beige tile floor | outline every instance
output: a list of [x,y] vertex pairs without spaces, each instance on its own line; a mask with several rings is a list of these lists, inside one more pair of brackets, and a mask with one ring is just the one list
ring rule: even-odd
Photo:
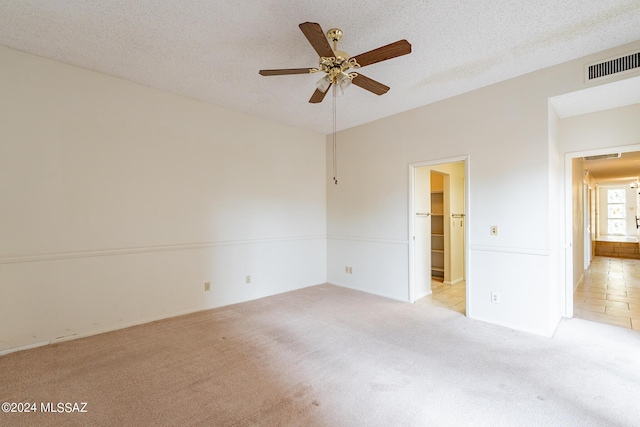
[[428,304],[451,309],[460,313],[465,314],[466,310],[466,284],[464,281],[453,285],[448,285],[436,280],[432,280],[431,289],[432,287],[432,294],[419,300],[418,303]]
[[584,279],[574,294],[574,317],[578,318],[620,326],[640,331],[640,260],[602,257],[595,257],[585,274]]

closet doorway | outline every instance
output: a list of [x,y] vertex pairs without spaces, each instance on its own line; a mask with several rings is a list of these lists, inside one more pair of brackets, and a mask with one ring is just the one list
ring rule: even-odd
[[410,218],[409,222],[410,234],[410,300],[414,302],[429,297],[438,305],[452,307],[461,312],[466,314],[467,304],[466,300],[467,286],[466,279],[467,257],[466,241],[467,229],[467,192],[466,188],[467,162],[464,158],[443,162],[414,164],[410,166]]

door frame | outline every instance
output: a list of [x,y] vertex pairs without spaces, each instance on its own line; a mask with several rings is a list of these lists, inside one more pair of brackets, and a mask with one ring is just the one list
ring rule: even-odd
[[583,206],[584,210],[583,214],[584,222],[584,228],[583,232],[584,238],[584,260],[585,270],[589,266],[593,257],[592,250],[592,240],[591,238],[592,234],[591,230],[592,226],[591,210],[592,206],[592,190],[588,183],[583,181]]
[[[565,152],[564,183],[565,244],[564,269],[565,282],[564,285],[564,291],[561,296],[561,302],[560,306],[563,311],[562,315],[569,318],[573,317],[573,312],[574,276],[573,271],[574,265],[573,260],[575,248],[573,244],[573,209],[575,201],[573,200],[572,185],[573,168],[572,163],[572,159],[582,157],[600,155],[616,152],[624,153],[629,152],[636,152],[640,151],[640,145],[617,146],[572,152]],[[599,221],[598,216],[591,221]],[[596,190],[596,198],[598,193]]]
[[415,172],[416,168],[428,166],[434,166],[459,162],[464,162],[465,168],[465,192],[464,197],[465,203],[464,240],[465,238],[464,251],[464,270],[466,285],[466,313],[469,313],[470,302],[469,291],[471,282],[469,272],[470,249],[469,238],[471,205],[470,204],[470,155],[426,161],[411,163],[408,166],[408,237],[409,245],[408,250],[409,290],[408,288],[409,300],[412,303],[416,302],[415,253],[415,242],[414,238],[415,230]]

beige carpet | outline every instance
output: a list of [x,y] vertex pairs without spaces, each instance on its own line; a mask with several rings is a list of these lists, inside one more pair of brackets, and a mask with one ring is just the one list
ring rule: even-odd
[[[322,285],[272,297],[0,357],[0,402],[36,402],[37,413],[0,413],[0,426],[66,425],[91,426],[199,425],[210,426],[632,426],[640,426],[640,332],[578,320],[564,320],[553,340],[478,322],[444,308],[402,303],[329,285]],[[41,403],[87,403],[86,413],[41,413]]]

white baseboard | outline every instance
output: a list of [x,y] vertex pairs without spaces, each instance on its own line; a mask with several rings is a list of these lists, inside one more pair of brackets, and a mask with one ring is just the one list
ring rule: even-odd
[[579,286],[583,283],[584,279],[584,273],[582,273],[579,279],[576,283],[573,288],[573,292],[575,293],[575,292]]
[[422,294],[417,295],[415,301],[411,301],[415,303],[416,301],[426,297],[430,295],[432,295],[432,290],[428,290],[428,291]]
[[251,301],[271,296],[317,285],[309,285],[281,292],[258,294],[249,299],[235,302],[223,305],[200,308],[180,311],[167,316],[160,316],[123,324],[120,324],[113,327],[100,329],[82,333],[76,333],[52,338],[51,340],[47,341],[4,349],[0,349],[0,356],[11,353],[39,347],[88,337],[150,323],[157,321],[169,319],[204,311],[211,310],[234,304]]
[[336,282],[326,282],[329,284],[358,291],[375,295],[402,302],[410,302],[408,297],[408,295],[406,299],[399,298],[390,294],[382,293],[370,290],[343,284]]
[[0,350],[0,357],[8,354],[20,351],[27,350],[39,347],[45,346],[51,344],[51,341],[45,341],[43,342],[35,343],[22,346],[14,347],[2,350]]
[[468,318],[503,327],[516,331],[524,332],[529,333],[535,335],[551,338],[555,332],[558,323],[560,322],[561,318],[558,318],[556,324],[548,330],[544,331],[539,330],[535,330],[512,325],[507,323],[499,322],[485,318],[481,316],[475,316],[467,314]]

